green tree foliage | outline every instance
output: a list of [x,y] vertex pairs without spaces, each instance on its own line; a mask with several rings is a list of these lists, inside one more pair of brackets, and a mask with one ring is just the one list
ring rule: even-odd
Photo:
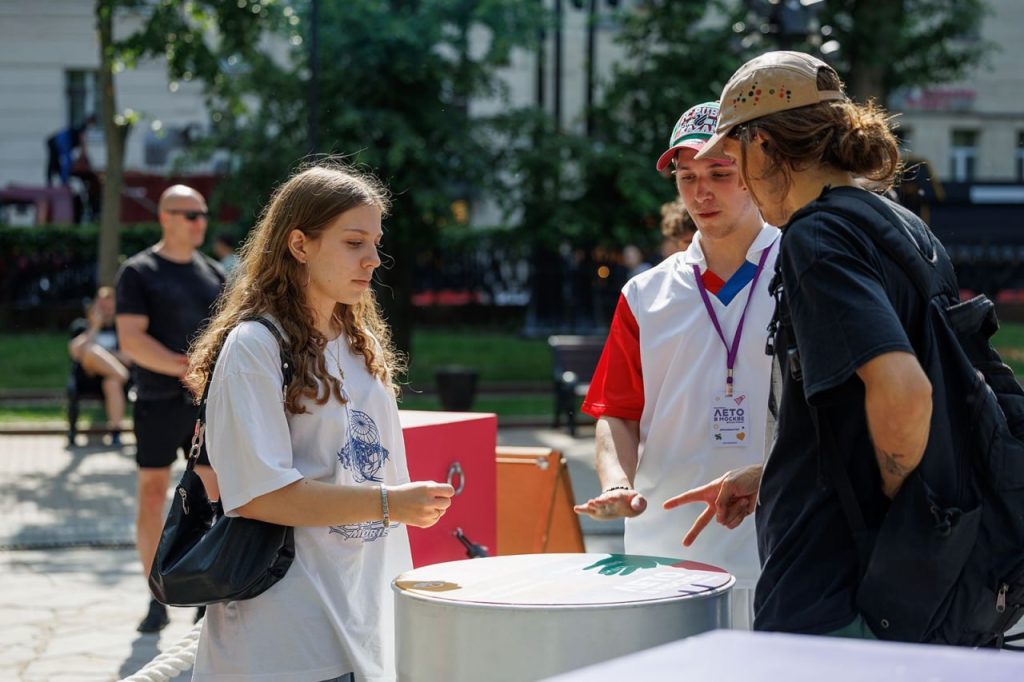
[[590,142],[582,136],[558,129],[552,113],[536,108],[529,108],[510,112],[498,118],[494,125],[501,143],[497,166],[503,171],[495,177],[498,187],[495,197],[510,221],[516,223],[518,232],[524,242],[536,249],[555,250],[564,242],[577,243],[593,239],[593,229],[578,213],[576,202],[567,198],[578,197],[584,190],[584,178],[580,175],[581,161],[589,152]]
[[962,77],[970,67],[977,65],[994,47],[980,38],[982,21],[989,11],[985,0],[827,0],[820,22],[833,28],[830,38],[839,42],[840,50],[830,61],[846,78],[849,91],[855,99],[862,101],[872,97],[883,103],[896,89],[946,82]]
[[[733,0],[656,0],[619,4],[619,41],[625,49],[593,112],[594,130],[587,137],[558,129],[549,113],[535,110],[500,111],[500,115],[481,115],[476,102],[503,95],[496,73],[516,46],[534,48],[538,30],[548,18],[537,3],[520,0],[371,0],[321,1],[318,26],[310,26],[311,0],[255,2],[98,0],[98,10],[139,7],[146,19],[139,33],[109,44],[109,55],[124,62],[165,55],[172,78],[202,80],[207,90],[215,132],[205,145],[230,152],[234,169],[223,185],[224,195],[252,221],[271,192],[310,152],[341,155],[380,176],[394,191],[394,211],[385,226],[385,251],[395,257],[380,272],[386,287],[380,292],[401,348],[409,348],[413,266],[436,242],[441,229],[456,229],[453,200],[497,196],[537,253],[553,253],[559,244],[656,242],[659,206],[676,195],[670,179],[659,178],[653,167],[676,119],[688,106],[715,98],[733,70],[754,52],[781,47],[780,37],[750,18],[771,4]],[[818,16],[843,48],[830,57],[849,79],[854,93],[884,94],[895,88],[952,78],[979,59],[985,48],[974,38],[983,12],[983,0],[827,0]],[[315,27],[319,40],[317,149],[310,149],[311,32]],[[790,36],[784,46],[814,50]],[[264,30],[285,28],[268,42]],[[285,42],[286,50],[267,49]]]
[[946,82],[962,77],[970,67],[977,65],[994,46],[980,39],[982,21],[990,12],[985,0],[826,0],[815,3],[778,3],[767,0],[744,0],[738,4],[749,9],[740,28],[743,45],[756,52],[773,49],[795,49],[814,53],[825,45],[824,58],[835,67],[845,79],[849,93],[860,102],[872,98],[882,102],[897,89]]
[[627,57],[615,67],[595,115],[597,129],[582,160],[583,194],[572,202],[578,219],[586,224],[594,237],[612,238],[617,244],[651,242],[656,238],[660,205],[675,198],[676,191],[671,181],[658,176],[654,166],[659,155],[665,149],[674,123],[684,111],[695,104],[716,99],[726,80],[742,61],[738,43],[730,27],[734,22],[735,9],[717,0],[695,0],[686,2],[648,2],[621,13],[621,30],[618,40],[625,49]]
[[[500,149],[491,117],[470,114],[471,99],[502,95],[495,70],[508,62],[512,47],[529,43],[535,37],[538,18],[536,5],[515,0],[352,0],[322,3],[319,26],[319,146],[315,153],[343,155],[350,162],[373,172],[388,184],[393,194],[393,212],[385,222],[384,251],[394,258],[379,273],[385,285],[379,293],[400,348],[408,349],[411,330],[413,271],[417,257],[435,244],[438,231],[453,224],[452,203],[493,186]],[[305,8],[294,28],[291,65],[264,64],[240,80],[259,103],[247,116],[223,117],[218,139],[235,153],[238,171],[227,187],[231,200],[254,214],[265,201],[271,187],[285,178],[307,151],[307,88],[310,75],[308,14]]]
[[[138,114],[118,109],[115,74],[145,59],[166,58],[169,77],[175,80],[202,82],[208,101],[225,101],[236,111],[241,105],[235,83],[226,71],[232,63],[259,63],[267,59],[260,51],[260,36],[282,17],[279,0],[239,0],[235,2],[210,0],[96,0],[95,7],[100,55],[99,85],[101,102],[100,115],[105,134],[107,153],[99,246],[99,276],[101,283],[110,284],[115,276],[120,248],[120,200],[123,183],[123,165],[125,140]],[[126,36],[116,36],[119,20],[127,17],[141,19],[139,28]]]
[[[743,61],[761,52],[776,49],[796,49],[815,53],[823,41],[836,40],[841,48],[824,56],[844,77],[853,96],[860,101],[872,96],[882,102],[896,89],[960,78],[993,48],[979,38],[981,22],[987,11],[984,0],[825,0],[814,23],[810,9],[798,10],[806,24],[787,34],[770,20],[780,7],[765,0],[697,0],[682,2],[651,0],[622,11],[619,40],[627,56],[614,70],[596,114],[598,130],[581,156],[582,194],[570,202],[571,224],[578,233],[623,244],[655,237],[659,205],[676,194],[670,182],[658,179],[652,165],[664,148],[674,121],[690,105],[717,98],[726,80]],[[827,36],[818,32],[821,26],[828,26]]]

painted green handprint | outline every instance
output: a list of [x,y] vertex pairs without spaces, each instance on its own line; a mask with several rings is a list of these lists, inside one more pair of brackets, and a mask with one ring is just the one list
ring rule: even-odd
[[660,565],[667,566],[678,564],[681,560],[672,558],[638,555],[610,554],[606,558],[599,560],[582,570],[598,569],[599,574],[611,576],[616,575],[628,576],[638,570],[655,568]]

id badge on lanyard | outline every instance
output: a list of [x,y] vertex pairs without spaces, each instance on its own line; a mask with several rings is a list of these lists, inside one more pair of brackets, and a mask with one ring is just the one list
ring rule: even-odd
[[734,391],[733,395],[727,396],[723,393],[716,393],[713,397],[711,421],[712,442],[717,447],[737,447],[745,445],[749,435],[749,422],[746,406],[746,394]]
[[763,250],[750,285],[750,290],[733,339],[731,343],[727,340],[704,285],[698,264],[693,265],[696,284],[710,319],[727,352],[724,391],[714,393],[711,408],[711,433],[712,442],[715,447],[735,447],[744,446],[749,436],[749,419],[745,403],[747,398],[746,394],[736,389],[734,371],[746,316],[760,275],[772,247],[770,245]]

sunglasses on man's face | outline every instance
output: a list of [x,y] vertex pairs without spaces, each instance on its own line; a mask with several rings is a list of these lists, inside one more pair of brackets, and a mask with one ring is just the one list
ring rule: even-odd
[[167,212],[171,214],[183,216],[187,221],[195,221],[201,218],[204,219],[208,219],[210,215],[208,211],[187,210],[173,209],[167,209]]

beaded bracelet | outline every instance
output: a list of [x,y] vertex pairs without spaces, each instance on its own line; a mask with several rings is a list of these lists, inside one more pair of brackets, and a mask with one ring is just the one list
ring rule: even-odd
[[619,486],[613,486],[606,489],[602,492],[605,493],[610,492],[616,490],[624,490],[629,491],[634,490],[628,486],[617,485]]
[[390,526],[389,508],[388,495],[387,490],[382,483],[379,487],[380,492],[383,522],[383,526],[386,528]]

